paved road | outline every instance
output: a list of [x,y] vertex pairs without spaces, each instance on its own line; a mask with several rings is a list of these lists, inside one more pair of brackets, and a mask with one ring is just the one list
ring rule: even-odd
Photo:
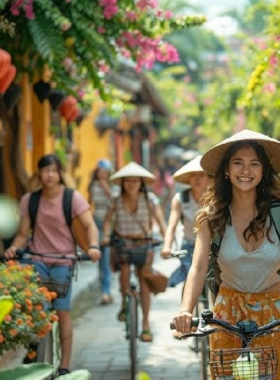
[[[95,292],[86,296],[85,301],[89,308],[86,313],[75,321],[73,354],[72,359],[72,369],[88,369],[92,374],[92,380],[130,380],[128,348],[128,343],[125,338],[124,324],[118,321],[116,316],[120,306],[120,297],[118,289],[118,277],[114,274],[113,281],[113,293],[114,301],[112,305],[99,306],[99,299]],[[139,342],[139,369],[149,374],[151,380],[199,380],[199,366],[197,356],[190,348],[192,342],[188,340],[180,341],[174,338],[169,328],[169,322],[178,311],[181,291],[182,287],[180,285],[175,288],[170,288],[165,292],[154,297],[151,315],[151,328],[154,334],[154,341],[150,343]],[[178,259],[164,260],[158,259],[155,266],[168,276],[178,264]]]

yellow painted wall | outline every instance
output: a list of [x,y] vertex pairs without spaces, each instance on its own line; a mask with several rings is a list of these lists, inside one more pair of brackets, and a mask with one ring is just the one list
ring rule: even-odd
[[45,99],[43,103],[40,103],[37,96],[34,92],[31,84],[27,75],[23,74],[21,82],[22,93],[21,110],[21,137],[22,157],[23,155],[24,165],[28,175],[32,175],[36,170],[38,160],[45,154],[52,153],[54,150],[54,139],[50,132],[50,115],[51,111],[49,102]]
[[98,114],[102,105],[100,101],[93,104],[91,112],[85,117],[79,127],[75,128],[73,132],[74,149],[80,150],[80,161],[79,166],[74,173],[74,177],[78,182],[78,189],[87,199],[87,189],[90,178],[90,174],[95,167],[99,159],[104,158],[114,162],[114,149],[112,149],[112,132],[108,131],[101,136],[100,137],[97,129],[94,125],[94,121]]
[[[87,199],[87,189],[91,173],[96,166],[99,159],[104,158],[109,160],[120,167],[127,163],[127,157],[130,150],[131,140],[129,134],[119,135],[116,140],[115,131],[107,131],[101,136],[94,124],[94,120],[98,115],[103,105],[102,101],[96,101],[92,106],[91,112],[85,117],[79,127],[74,127],[73,132],[73,151],[78,151],[80,154],[79,166],[73,170],[70,160],[68,167],[68,173],[69,183],[77,184],[78,189]],[[21,142],[24,164],[28,174],[32,175],[36,169],[37,162],[41,155],[55,152],[55,143],[54,138],[50,133],[51,111],[49,102],[46,100],[41,104],[33,90],[27,76],[23,76],[21,84],[22,88],[21,135]],[[125,116],[120,121],[119,128],[123,131],[129,131],[130,124]],[[115,143],[118,139],[118,144]],[[32,140],[32,145],[29,144]]]

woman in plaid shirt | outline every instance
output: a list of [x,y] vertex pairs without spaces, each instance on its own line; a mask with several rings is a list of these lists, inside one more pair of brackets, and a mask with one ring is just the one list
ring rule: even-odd
[[[112,182],[121,186],[121,193],[113,202],[105,218],[103,228],[103,244],[109,244],[111,227],[116,235],[127,240],[132,239],[139,239],[139,241],[152,235],[152,221],[154,220],[158,223],[161,235],[164,236],[165,232],[165,221],[157,198],[152,192],[147,192],[146,185],[152,183],[155,179],[154,175],[138,164],[131,162],[110,177]],[[153,252],[148,251],[148,255],[143,251],[144,259],[146,256],[146,261],[137,266],[137,275],[139,280],[143,315],[143,321],[142,325],[143,329],[141,336],[142,341],[151,342],[153,338],[149,325],[150,295],[150,291],[144,276],[145,271],[151,268],[153,257]],[[125,257],[121,254],[120,263],[120,282],[122,297],[122,306],[117,318],[121,321],[125,321],[124,296],[129,284],[129,264]]]

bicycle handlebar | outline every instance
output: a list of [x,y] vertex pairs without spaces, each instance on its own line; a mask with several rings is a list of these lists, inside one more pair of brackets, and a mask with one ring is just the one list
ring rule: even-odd
[[[30,249],[27,248],[23,249],[17,249],[15,259],[23,261],[29,259],[23,256],[29,255],[32,256],[39,256],[43,257],[54,258],[57,260],[63,260],[82,261],[86,261],[91,260],[89,256],[86,254],[82,252],[77,251],[77,252],[56,252],[52,254],[48,253],[42,253],[32,252]],[[59,254],[62,256],[54,256],[54,254]]]
[[[223,331],[235,335],[240,338],[247,343],[255,337],[265,335],[279,330],[274,328],[280,325],[280,320],[274,321],[266,325],[260,327],[253,321],[244,321],[238,322],[236,326],[228,323],[224,321],[213,318],[213,313],[210,309],[206,309],[201,312],[201,317],[193,317],[192,320],[191,327],[197,327],[196,332],[192,332],[181,335],[180,339],[185,338],[192,336],[196,336],[203,337],[219,331]],[[174,330],[176,327],[172,321],[170,324],[170,329]]]

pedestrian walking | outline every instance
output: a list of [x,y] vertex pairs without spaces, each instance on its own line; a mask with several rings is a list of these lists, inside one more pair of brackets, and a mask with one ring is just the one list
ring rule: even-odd
[[[132,239],[143,243],[143,238],[146,245],[145,238],[152,237],[152,225],[154,220],[158,223],[161,235],[164,236],[165,230],[165,224],[163,215],[157,198],[154,193],[147,190],[147,185],[153,183],[155,178],[153,174],[135,162],[131,162],[118,171],[110,177],[112,182],[121,186],[121,193],[113,202],[106,216],[104,223],[104,228],[103,243],[108,245],[110,238],[111,230],[119,237],[127,240]],[[150,290],[147,282],[145,278],[145,272],[150,271],[153,260],[153,251],[149,250],[146,261],[136,269],[140,285],[140,291],[143,314],[141,340],[147,342],[152,341],[153,337],[149,324],[150,298]],[[121,258],[119,262],[120,268],[120,283],[122,298],[122,303],[118,317],[119,321],[124,321],[125,317],[125,294],[128,288],[129,280],[129,264],[125,258]],[[142,253],[146,258],[147,250],[146,246]]]
[[[217,234],[220,238],[220,244],[217,254],[217,262],[221,270],[221,282],[214,306],[214,317],[226,321],[231,324],[236,325],[238,321],[251,320],[261,326],[280,318],[280,279],[279,275],[280,265],[280,242],[271,212],[271,203],[280,200],[280,142],[262,134],[248,130],[243,130],[218,144],[203,155],[201,162],[202,168],[214,177],[210,182],[197,217],[197,235],[192,265],[187,280],[182,301],[181,312],[173,320],[177,331],[183,333],[189,332],[193,309],[202,290],[207,273],[211,240]],[[219,333],[210,336],[211,348],[238,348],[243,347],[240,339]],[[271,334],[267,336],[254,339],[252,345],[257,347],[270,346],[275,347],[280,357],[280,344],[277,334]],[[276,378],[280,378],[279,365]]]
[[202,195],[205,190],[208,182],[209,176],[201,167],[200,162],[202,155],[199,155],[174,173],[173,177],[175,181],[185,185],[185,188],[175,194],[171,203],[171,211],[165,235],[163,247],[160,255],[164,258],[170,257],[171,248],[175,238],[176,229],[180,222],[183,224],[184,232],[183,240],[180,249],[188,250],[188,254],[184,257],[180,259],[180,265],[171,275],[169,279],[169,286],[174,287],[178,284],[186,280],[191,265],[196,235],[194,231],[195,223],[195,215],[199,208]]
[[[48,257],[32,255],[32,259],[36,270],[40,276],[51,278],[55,281],[68,283],[69,287],[67,293],[64,297],[59,297],[54,300],[53,306],[59,318],[59,329],[62,353],[61,360],[61,366],[59,370],[59,375],[65,375],[69,372],[72,342],[72,327],[70,311],[71,307],[71,290],[72,264],[71,260],[63,259],[63,255],[76,252],[76,247],[72,232],[66,222],[63,206],[64,196],[66,189],[63,178],[63,172],[61,164],[57,156],[50,154],[44,156],[39,160],[37,165],[38,171],[37,175],[41,185],[41,190],[38,194],[39,198],[39,202],[31,239],[30,238],[30,230],[32,226],[30,213],[31,209],[31,198],[34,193],[27,193],[21,198],[19,206],[20,222],[19,229],[11,245],[5,252],[5,257],[9,259],[14,257],[17,249],[24,248],[28,245],[31,251],[40,254],[48,253]],[[100,252],[97,228],[92,218],[89,205],[79,192],[75,190],[72,194],[71,207],[71,214],[73,223],[78,220],[86,235],[88,244],[87,253],[94,262],[100,259]]]
[[[97,165],[92,174],[88,189],[88,197],[89,201],[93,206],[93,218],[98,228],[100,241],[102,241],[103,235],[103,222],[112,200],[113,194],[113,189],[109,181],[109,177],[112,173],[112,165],[110,161],[105,159],[100,159],[97,164]],[[106,305],[112,302],[111,289],[111,276],[110,253],[110,246],[101,246],[101,258],[99,262],[99,275],[102,295],[101,298],[101,304]]]

